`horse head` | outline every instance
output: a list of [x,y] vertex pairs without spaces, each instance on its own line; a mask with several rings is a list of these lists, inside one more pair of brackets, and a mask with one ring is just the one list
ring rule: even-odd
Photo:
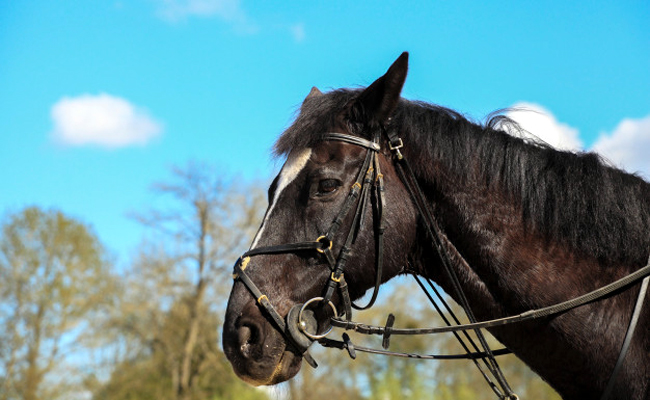
[[[395,173],[389,144],[379,132],[387,126],[398,103],[407,72],[408,54],[404,52],[385,74],[364,90],[342,90],[322,93],[314,87],[302,104],[298,117],[276,143],[275,154],[287,156],[286,163],[268,190],[269,207],[249,251],[238,262],[235,269],[235,282],[230,296],[224,324],[223,345],[226,354],[238,376],[254,385],[274,384],[292,378],[299,370],[307,346],[329,328],[331,314],[346,314],[347,295],[352,300],[362,297],[367,289],[377,286],[403,271],[416,238],[416,213],[406,190]],[[311,325],[300,333],[294,333],[298,323]],[[341,290],[342,279],[347,286]]]

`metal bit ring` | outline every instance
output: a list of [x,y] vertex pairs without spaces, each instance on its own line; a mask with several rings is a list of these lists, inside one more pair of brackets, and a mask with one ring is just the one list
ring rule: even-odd
[[[308,337],[313,340],[319,340],[324,338],[331,332],[333,328],[331,325],[327,331],[322,334],[313,334],[309,332],[304,328],[305,324],[302,323],[302,319],[303,313],[311,303],[324,301],[324,297],[314,297],[303,304],[298,315],[298,326],[302,333]],[[335,306],[332,302],[328,300],[328,304],[332,309],[334,314],[334,318],[338,318],[338,313]]]

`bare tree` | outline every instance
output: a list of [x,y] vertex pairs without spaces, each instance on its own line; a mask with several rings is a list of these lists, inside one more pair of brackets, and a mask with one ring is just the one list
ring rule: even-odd
[[[140,275],[150,277],[149,282],[155,282],[155,290],[161,298],[157,306],[149,309],[164,310],[167,305],[181,308],[175,312],[183,314],[184,321],[175,333],[183,340],[172,345],[159,338],[151,338],[153,342],[167,346],[165,351],[173,389],[177,399],[190,399],[198,377],[203,368],[202,364],[217,356],[197,357],[197,347],[201,342],[199,335],[210,304],[225,304],[225,294],[230,286],[230,269],[237,255],[243,251],[260,219],[265,207],[263,191],[253,185],[237,185],[206,165],[191,163],[185,168],[173,168],[173,178],[168,182],[155,184],[154,189],[161,196],[164,204],[136,216],[137,220],[151,229],[156,241],[165,245],[149,247],[149,252],[142,252],[136,265]],[[162,326],[164,318],[152,317],[158,326]]]

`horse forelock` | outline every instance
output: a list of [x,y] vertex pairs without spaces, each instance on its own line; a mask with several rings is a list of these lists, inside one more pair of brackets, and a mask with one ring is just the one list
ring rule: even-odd
[[322,141],[323,135],[332,129],[336,124],[336,120],[345,107],[361,91],[353,89],[338,89],[326,93],[320,96],[307,98],[300,107],[299,112],[292,125],[283,132],[274,145],[273,152],[276,157],[287,156],[292,150],[312,147]]

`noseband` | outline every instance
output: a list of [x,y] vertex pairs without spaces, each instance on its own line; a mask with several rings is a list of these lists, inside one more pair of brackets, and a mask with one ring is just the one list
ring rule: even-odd
[[[497,396],[502,399],[519,399],[510,388],[494,357],[511,353],[508,349],[490,350],[481,329],[555,315],[600,299],[618,290],[643,280],[619,356],[601,400],[608,397],[629,347],[646,296],[650,272],[650,258],[647,266],[606,286],[565,302],[505,318],[478,322],[472,312],[458,277],[452,267],[450,252],[462,263],[467,263],[462,256],[443,234],[428,207],[424,196],[409,165],[400,150],[403,146],[402,140],[393,132],[381,129],[374,137],[372,141],[341,133],[327,133],[322,136],[324,141],[340,141],[353,144],[367,149],[364,161],[342,207],[325,233],[312,241],[260,247],[245,252],[235,263],[233,278],[242,282],[257,300],[258,304],[268,313],[279,332],[284,336],[288,345],[295,348],[312,368],[318,366],[307,350],[313,341],[319,341],[323,346],[346,349],[352,358],[356,357],[356,351],[420,359],[468,359],[472,360]],[[352,308],[363,310],[371,307],[376,301],[382,279],[384,218],[383,211],[385,207],[384,182],[380,169],[378,157],[382,131],[387,136],[389,147],[393,154],[395,168],[424,222],[425,229],[432,240],[459,301],[469,320],[470,324],[461,324],[431,281],[426,278],[430,288],[442,302],[457,324],[451,324],[416,274],[409,270],[446,323],[447,327],[415,329],[393,329],[394,317],[391,313],[385,326],[372,326],[352,321]],[[295,305],[289,312],[285,321],[245,271],[251,256],[275,254],[297,253],[311,251],[324,257],[331,272],[322,297],[315,297],[302,304]],[[344,273],[349,255],[359,233],[363,230],[368,203],[373,207],[376,248],[375,266],[376,270],[375,283],[369,303],[361,307],[351,301]],[[387,351],[390,335],[415,335],[453,332],[467,353],[458,355],[419,355]],[[343,333],[343,341],[325,339],[333,326],[366,334],[382,335],[384,350],[372,349],[353,345],[348,335]],[[336,258],[332,250],[335,237],[356,202],[356,209],[345,240]],[[320,334],[312,308],[332,309],[331,327]],[[331,299],[338,287],[345,320],[339,318],[338,311]],[[464,333],[475,351],[468,348],[456,332]],[[482,349],[466,334],[469,330],[474,331]],[[492,381],[483,370],[480,359],[497,382]]]

